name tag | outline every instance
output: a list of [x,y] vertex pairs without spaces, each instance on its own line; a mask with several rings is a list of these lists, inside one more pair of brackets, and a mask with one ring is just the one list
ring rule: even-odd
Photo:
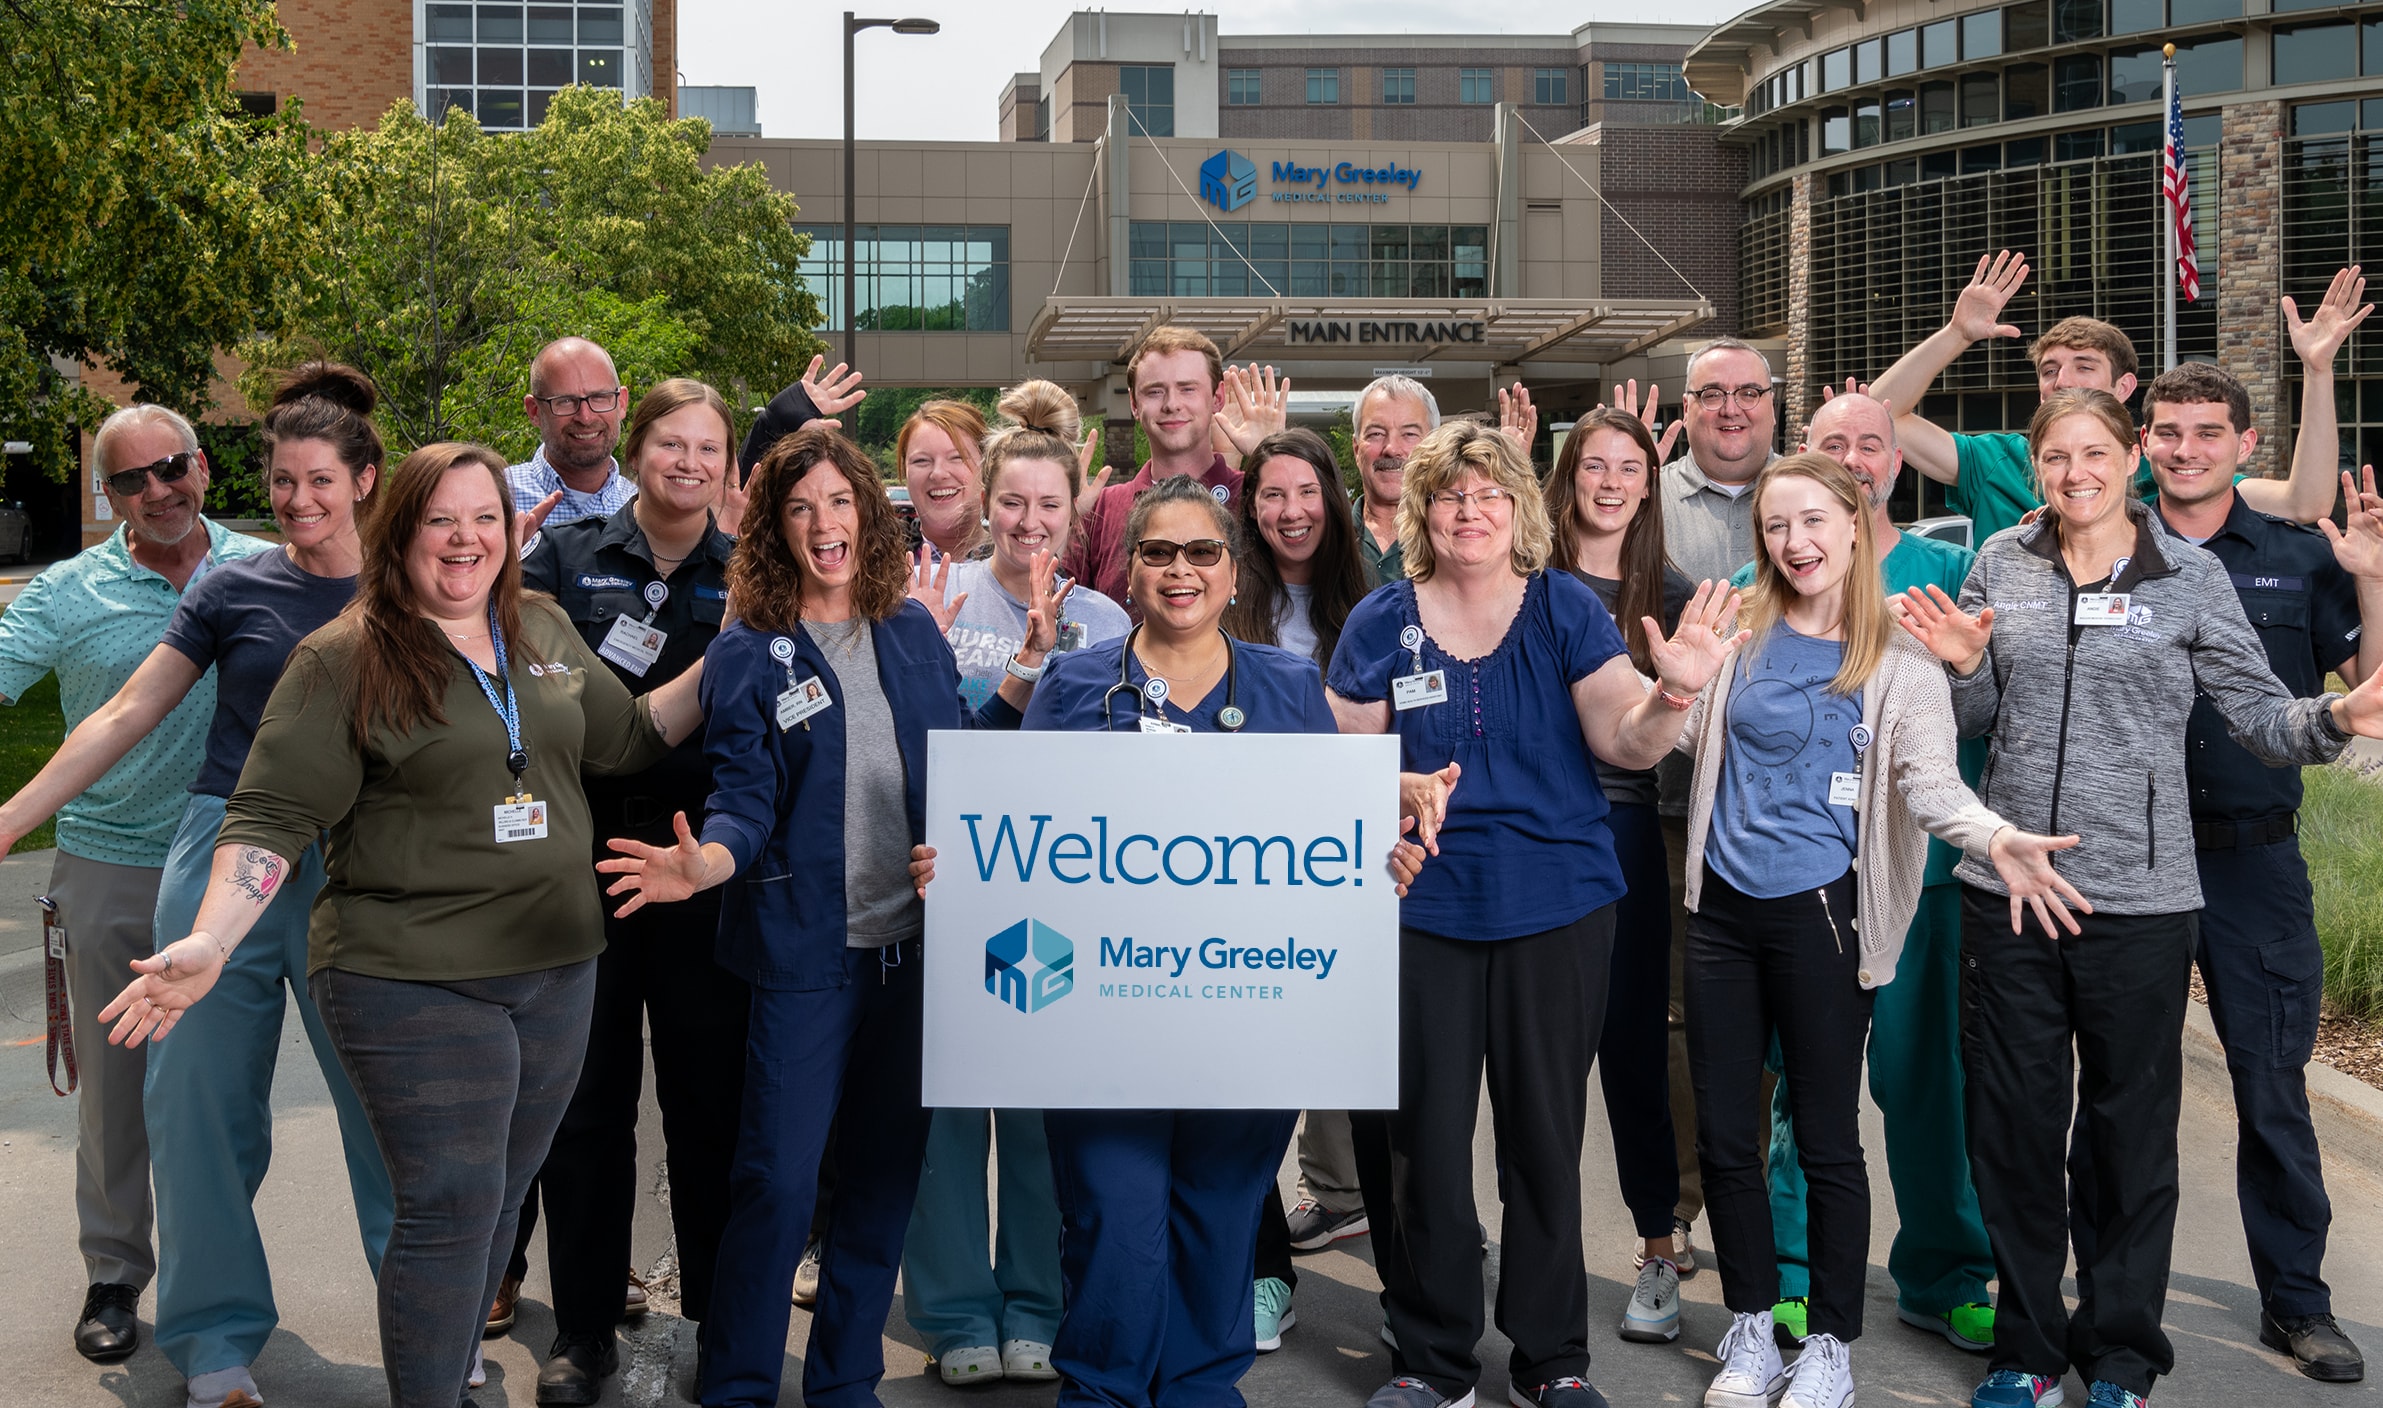
[[664,648],[667,634],[639,619],[623,616],[617,619],[598,649],[600,657],[641,678],[651,668]]
[[830,706],[833,702],[822,682],[816,676],[788,686],[778,697],[776,703],[776,718],[782,732]]
[[538,802],[525,794],[494,806],[494,838],[499,844],[546,838],[548,834],[547,804]]
[[1435,670],[1392,679],[1394,710],[1400,711],[1445,702],[1448,696],[1443,672]]
[[1175,734],[1188,734],[1194,731],[1187,726],[1159,718],[1145,715],[1140,718],[1140,731],[1144,733]]
[[1860,785],[1859,774],[1847,772],[1832,772],[1828,796],[1829,805],[1851,807],[1858,804]]
[[2128,593],[2085,593],[2077,596],[2073,623],[2080,626],[2122,626],[2127,623],[2130,598]]

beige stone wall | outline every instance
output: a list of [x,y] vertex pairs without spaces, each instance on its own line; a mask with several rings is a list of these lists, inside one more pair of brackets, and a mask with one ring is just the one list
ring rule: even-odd
[[1784,369],[1784,403],[1780,410],[1791,441],[1807,423],[1816,398],[1810,361],[1811,318],[1809,304],[1811,259],[1812,174],[1806,173],[1793,177],[1789,222],[1787,346]]
[[[2229,104],[2222,109],[2217,219],[2211,223],[2204,214],[2197,223],[2206,267],[2213,252],[2217,271],[2218,341],[2221,363],[2245,384],[2253,406],[2262,412],[2262,444],[2251,467],[2260,473],[2281,473],[2289,468],[2288,433],[2298,409],[2284,404],[2283,357],[2288,352],[2277,302],[2281,292],[2283,103],[2270,100]],[[2214,250],[2209,247],[2212,227],[2216,234]]]

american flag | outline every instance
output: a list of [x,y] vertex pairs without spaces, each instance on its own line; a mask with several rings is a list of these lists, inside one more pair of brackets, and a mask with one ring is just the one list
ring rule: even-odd
[[2200,283],[2191,199],[2189,172],[2186,163],[2181,111],[2181,95],[2171,83],[2163,167],[2163,191],[2175,228],[2177,256],[2176,278],[2183,297],[2189,302],[2197,301]]

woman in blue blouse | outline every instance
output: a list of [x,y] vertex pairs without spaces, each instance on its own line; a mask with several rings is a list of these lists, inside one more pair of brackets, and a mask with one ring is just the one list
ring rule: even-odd
[[[1513,1342],[1511,1399],[1540,1408],[1600,1408],[1605,1401],[1587,1382],[1587,1279],[1582,1259],[1579,1163],[1586,1116],[1586,1082],[1600,1036],[1617,901],[1625,894],[1595,764],[1649,768],[1670,750],[1711,666],[1645,621],[1659,688],[1646,690],[1605,607],[1569,572],[1547,570],[1553,534],[1536,479],[1520,446],[1499,431],[1452,421],[1423,440],[1407,463],[1397,521],[1410,578],[1375,591],[1351,614],[1329,671],[1330,701],[1344,732],[1398,732],[1402,741],[1402,804],[1434,859],[1401,905],[1400,1109],[1354,1117],[1390,1326],[1395,1377],[1369,1399],[1369,1408],[1434,1408],[1471,1401],[1479,1375],[1483,1258],[1474,1209],[1471,1138],[1485,1062],[1498,1134],[1505,1228],[1497,1323]],[[1711,631],[1729,599],[1707,585],[1682,613],[1679,632]]]
[[[705,653],[706,752],[714,782],[699,841],[680,814],[673,848],[616,839],[612,894],[631,894],[621,913],[725,884],[716,959],[752,986],[742,1118],[698,1379],[704,1405],[776,1404],[795,1272],[804,1250],[822,1150],[840,1100],[866,1114],[843,1124],[835,1153],[838,1192],[824,1243],[820,1289],[804,1363],[803,1401],[815,1408],[873,1408],[883,1371],[882,1338],[929,1125],[921,1105],[919,944],[924,912],[907,873],[909,849],[923,838],[927,731],[964,727],[955,657],[926,607],[910,600],[903,529],[867,456],[833,428],[812,425],[778,442],[757,466],[728,580],[742,620],[722,631]],[[979,716],[1014,727],[1029,685],[1011,678]],[[1016,658],[1026,676],[1036,675],[1053,633],[1036,618]]]

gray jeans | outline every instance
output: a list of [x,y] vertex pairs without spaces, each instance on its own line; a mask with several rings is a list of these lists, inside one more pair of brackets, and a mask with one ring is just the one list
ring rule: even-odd
[[155,953],[153,918],[163,868],[124,866],[60,853],[56,855],[49,891],[67,934],[66,968],[79,1077],[76,1195],[80,1248],[89,1282],[148,1286],[155,1272],[150,1160],[142,1106],[148,1048],[112,1046],[95,1015],[134,978],[129,962]]
[[596,964],[592,961],[497,978],[440,982],[398,981],[327,968],[310,976],[310,990],[388,1164],[396,1215],[378,1280],[379,1329],[392,1408],[455,1408],[507,1259],[525,1190],[542,1163],[578,1081],[590,1025]]

